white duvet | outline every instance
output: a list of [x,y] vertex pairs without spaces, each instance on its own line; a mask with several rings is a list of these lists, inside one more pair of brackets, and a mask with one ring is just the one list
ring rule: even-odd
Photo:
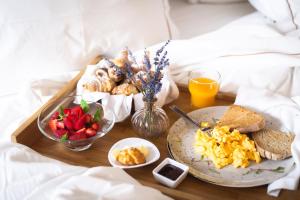
[[51,199],[55,200],[78,199],[98,200],[103,199],[126,199],[131,200],[150,199],[165,200],[170,199],[154,189],[143,186],[131,177],[124,171],[117,168],[107,167],[100,167],[88,168],[68,165],[42,156],[30,149],[22,145],[0,144],[0,199],[6,200],[10,199],[43,200]]
[[221,74],[221,91],[236,94],[239,86],[254,86],[260,88],[265,88],[287,96],[295,96],[300,95],[300,86],[299,82],[300,74],[300,41],[298,37],[290,37],[282,35],[274,29],[263,22],[263,17],[258,13],[254,13],[238,20],[214,32],[188,40],[171,41],[169,48],[170,59],[172,63],[170,72],[176,82],[187,85],[189,74],[194,73],[203,69],[217,69]]
[[[176,82],[186,84],[190,73],[194,73],[203,68],[211,68],[219,70],[222,76],[221,91],[236,93],[239,86],[254,86],[260,88],[265,88],[279,93],[286,96],[300,96],[300,72],[299,68],[300,62],[300,42],[299,38],[283,36],[262,22],[263,18],[258,14],[253,14],[212,33],[188,40],[182,40],[172,41],[168,48],[171,64],[170,71]],[[120,195],[124,198],[128,195],[148,197],[148,199],[166,198],[151,188],[142,187],[121,170],[108,168],[95,168],[89,169],[81,167],[74,167],[53,161],[36,154],[24,147],[1,144],[0,165],[0,193],[4,199],[23,199],[26,194],[29,199],[43,199],[47,187],[54,199],[72,199],[81,195],[90,195],[96,199],[110,199],[103,196],[102,189],[110,192],[117,182],[116,187],[120,189],[119,193],[110,193],[110,198],[117,198],[111,195]],[[0,137],[2,141],[10,142],[10,135],[14,129],[52,96],[63,85],[76,73],[70,73],[34,81],[23,86],[22,90],[17,94],[0,97],[0,108],[1,112],[0,121]],[[81,185],[95,185],[100,188],[89,193],[90,189]],[[53,190],[57,180],[60,186]],[[112,172],[109,177],[105,172],[107,171]],[[154,50],[157,46],[149,48]],[[64,180],[63,184],[58,180]],[[56,178],[52,179],[54,173]],[[42,185],[41,181],[47,185]]]

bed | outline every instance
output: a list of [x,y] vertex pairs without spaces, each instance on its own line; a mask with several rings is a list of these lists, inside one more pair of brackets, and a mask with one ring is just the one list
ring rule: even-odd
[[[205,68],[213,68],[219,70],[222,76],[221,91],[235,95],[240,85],[247,86],[263,87],[290,97],[300,96],[300,85],[296,83],[300,76],[300,41],[296,38],[283,35],[267,24],[263,15],[257,12],[247,2],[216,5],[206,4],[188,4],[184,1],[172,0],[169,5],[164,2],[163,8],[171,10],[169,18],[173,19],[172,26],[155,27],[157,31],[163,31],[150,41],[143,40],[137,44],[133,44],[136,54],[142,53],[141,46],[148,45],[150,51],[155,50],[159,44],[154,45],[171,37],[175,39],[168,48],[171,62],[170,73],[177,83],[186,86],[189,75]],[[98,184],[108,186],[106,191],[110,192],[115,189],[113,185],[120,189],[119,195],[126,195],[143,194],[147,193],[149,198],[164,199],[169,199],[155,190],[142,186],[126,174],[115,169],[103,168],[89,169],[67,165],[41,156],[26,147],[9,144],[11,133],[29,116],[52,97],[64,84],[78,73],[78,69],[89,59],[100,52],[99,43],[95,46],[91,42],[89,47],[95,50],[81,54],[79,50],[84,49],[83,42],[78,35],[67,35],[73,32],[68,29],[62,29],[67,36],[63,41],[76,46],[76,52],[63,52],[56,68],[50,69],[54,63],[43,64],[49,59],[53,59],[56,55],[51,55],[40,58],[32,58],[24,64],[25,70],[19,70],[16,66],[23,65],[22,60],[25,55],[17,54],[8,55],[10,59],[16,58],[10,62],[3,62],[1,66],[3,70],[11,63],[12,67],[8,74],[14,82],[7,78],[1,82],[0,109],[3,113],[0,118],[1,124],[0,166],[1,170],[0,175],[0,193],[4,199],[20,199],[27,195],[28,199],[45,199],[48,190],[44,189],[61,181],[62,188],[58,191],[51,191],[49,198],[66,199],[76,196],[94,194],[96,190],[84,187],[82,192],[79,180],[85,180],[87,184]],[[34,67],[25,68],[37,59],[38,63],[35,67],[40,67],[41,76],[37,73],[28,80],[14,80],[14,73],[18,72],[18,76],[29,73]],[[28,55],[24,46],[16,41],[15,47],[22,48],[22,53]],[[137,3],[141,10],[149,8],[150,4],[144,7]],[[22,167],[22,173],[14,173]],[[75,5],[73,14],[78,15]],[[61,11],[62,15],[76,24]],[[15,19],[14,24],[22,23]],[[109,198],[118,198],[117,194]],[[69,2],[63,5],[68,8]],[[43,67],[47,67],[43,74]],[[46,182],[52,178],[53,182]],[[114,177],[107,174],[116,174]],[[91,195],[90,199],[97,198]],[[158,4],[151,9],[156,9]],[[6,17],[1,17],[2,22]],[[77,59],[71,60],[76,55]],[[28,27],[29,31],[34,27]],[[97,177],[100,173],[103,177]],[[23,189],[20,185],[26,185]],[[79,35],[82,33],[74,31]],[[40,55],[38,51],[35,56]],[[28,165],[29,161],[33,165]],[[34,175],[33,179],[29,178]],[[5,52],[3,48],[1,52]]]

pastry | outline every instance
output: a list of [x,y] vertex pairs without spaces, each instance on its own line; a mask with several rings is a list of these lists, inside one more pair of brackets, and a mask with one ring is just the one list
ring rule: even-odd
[[114,66],[114,63],[107,59],[108,58],[104,58],[96,65],[100,68],[107,69]]
[[121,68],[116,65],[111,61],[105,58],[101,60],[98,65],[99,67],[95,72],[97,77],[99,78],[103,76],[107,76],[111,79],[116,82],[118,82],[122,81],[125,77],[125,72]]
[[109,79],[109,75],[108,74],[107,69],[101,68],[99,68],[95,70],[95,76],[100,80],[105,79]]
[[145,163],[146,161],[145,155],[137,148],[133,147],[131,147],[120,151],[116,156],[116,160],[122,164],[125,165],[136,165]]
[[109,78],[116,82],[120,82],[121,81],[125,78],[125,74],[120,68],[116,66],[111,66],[113,67],[108,68],[108,74]]
[[111,92],[112,90],[115,86],[116,85],[115,82],[109,79],[107,79],[103,78],[103,79],[94,78],[90,80],[83,84],[83,88],[88,91],[91,92]]
[[114,95],[118,95],[123,94],[128,96],[129,95],[133,94],[137,94],[138,92],[137,88],[132,84],[124,83],[120,85],[113,88],[112,93]]
[[98,88],[100,83],[99,80],[95,79],[92,79],[87,82],[83,84],[83,88],[88,91],[91,92],[98,92]]
[[98,87],[98,91],[101,92],[111,92],[116,85],[116,83],[110,79],[102,79],[104,80],[100,80],[100,83]]
[[129,62],[128,57],[128,50],[125,49],[121,51],[119,55],[119,56],[112,60],[112,62],[116,65],[121,68],[124,68],[125,67],[125,63],[128,62]]

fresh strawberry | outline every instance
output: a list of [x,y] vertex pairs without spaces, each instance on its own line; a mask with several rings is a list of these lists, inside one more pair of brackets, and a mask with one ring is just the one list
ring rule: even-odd
[[74,129],[77,130],[84,128],[86,120],[85,117],[85,115],[82,116],[76,121],[74,125]]
[[57,121],[56,125],[58,129],[59,128],[60,129],[64,129],[65,127],[64,122],[62,121]]
[[67,108],[66,107],[63,111],[66,116],[69,116],[67,115],[71,114],[71,109]]
[[67,117],[73,124],[74,125],[77,121],[79,119],[77,115],[71,114]]
[[80,140],[88,138],[87,137],[85,133],[77,133],[75,134],[70,136],[69,139],[70,140]]
[[85,120],[87,124],[91,123],[92,119],[92,116],[89,114],[85,114]]
[[91,128],[97,131],[98,131],[100,127],[98,123],[93,123],[91,126]]
[[50,119],[48,123],[48,125],[52,132],[55,132],[57,129],[57,119]]
[[84,112],[80,106],[76,106],[72,108],[71,109],[71,114],[77,116],[77,118],[80,118],[84,113]]
[[86,129],[85,134],[88,136],[86,137],[91,137],[95,136],[97,132],[95,132],[97,131],[91,128],[87,128],[89,129]]
[[59,129],[55,131],[54,134],[57,138],[61,138],[64,134],[68,134],[68,131],[64,129]]
[[55,112],[51,117],[51,119],[57,119],[59,115],[59,112]]
[[70,118],[69,117],[65,117],[67,118],[64,118],[63,122],[66,128],[70,130],[74,129],[73,128],[73,124]]
[[86,129],[87,128],[83,128],[81,129],[76,131],[75,134],[78,134],[85,133]]

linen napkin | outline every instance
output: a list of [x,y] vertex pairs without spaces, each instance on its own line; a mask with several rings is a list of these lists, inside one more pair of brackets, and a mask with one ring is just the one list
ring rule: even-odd
[[[85,72],[77,84],[76,94],[81,96],[85,99],[91,101],[97,101],[101,99],[101,102],[103,106],[104,112],[107,108],[111,110],[115,113],[116,119],[116,123],[124,120],[130,115],[132,108],[132,103],[134,103],[135,110],[141,109],[144,105],[142,100],[143,96],[141,93],[134,95],[127,96],[125,95],[110,95],[110,93],[98,92],[89,92],[83,89],[83,84],[90,80],[94,76],[94,72],[98,66],[96,65],[88,65]],[[177,98],[179,94],[179,91],[175,83],[171,78],[168,71],[166,70],[162,79],[162,86],[161,90],[157,95],[157,100],[156,105],[161,107],[166,104],[169,103]]]
[[84,199],[95,200],[104,199],[108,200],[121,199],[128,200],[136,199],[153,200],[151,199],[164,200],[169,200],[171,199],[155,189],[141,185],[140,183],[130,176],[122,169],[110,167],[97,167],[89,168],[69,165],[43,156],[23,145],[18,144],[0,143],[0,199],[13,200],[19,199],[34,200],[48,199],[63,200]]
[[292,156],[295,162],[296,166],[290,173],[283,177],[269,184],[267,192],[269,195],[278,197],[281,189],[296,190],[298,186],[300,174],[300,105],[296,102],[299,101],[299,97],[292,98],[278,94],[266,89],[261,89],[252,87],[246,87],[244,86],[239,88],[236,99],[235,104],[244,106],[252,109],[264,114],[266,114],[279,121],[278,128],[282,128],[286,129],[295,134],[295,137],[291,147]]

